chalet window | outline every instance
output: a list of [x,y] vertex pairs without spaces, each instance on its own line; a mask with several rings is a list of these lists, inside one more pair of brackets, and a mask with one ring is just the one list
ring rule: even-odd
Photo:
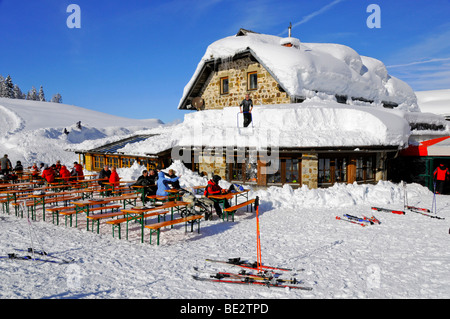
[[231,180],[236,181],[243,181],[243,163],[232,163],[231,166]]
[[229,78],[227,77],[224,77],[220,78],[220,94],[224,95],[225,94],[229,94]]
[[331,159],[329,158],[319,158],[318,169],[318,182],[319,186],[327,186],[331,185],[332,181],[331,176]]
[[105,157],[101,156],[96,155],[98,156],[93,156],[94,162],[94,169],[102,169],[104,166],[104,158]]
[[286,159],[285,162],[285,183],[299,183],[300,179],[299,172],[299,160],[294,158],[295,159]]
[[356,160],[356,181],[359,182],[374,182],[375,173],[374,168],[375,164],[374,166],[375,161],[374,156],[368,156],[364,157],[358,157]]
[[250,90],[256,90],[257,88],[257,72],[250,72],[248,73],[247,74],[247,89]]
[[135,160],[134,158],[122,158],[122,167],[131,167],[133,164]]
[[344,156],[344,158],[338,158],[334,159],[334,177],[335,175],[334,182],[337,183],[346,183],[347,181],[347,160]]
[[229,180],[235,181],[255,183],[257,182],[257,164],[255,163],[250,163],[248,159],[245,159],[245,163],[231,163],[229,167],[229,171],[231,175]]
[[[282,183],[281,170],[281,159],[273,159],[270,161],[278,161],[278,169],[276,172],[267,175],[267,183],[270,184]],[[269,164],[272,165],[272,163]],[[274,165],[275,167],[275,164]]]
[[119,168],[119,158],[117,157],[107,157],[107,163],[109,167],[113,167],[113,166],[117,168],[118,166]]
[[319,158],[318,169],[318,186],[321,187],[331,186],[335,183],[347,183],[348,179],[347,169],[348,169],[348,157],[329,157],[327,158]]

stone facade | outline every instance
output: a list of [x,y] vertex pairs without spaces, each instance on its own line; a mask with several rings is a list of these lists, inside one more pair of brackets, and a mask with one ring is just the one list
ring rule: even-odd
[[302,184],[307,185],[310,189],[314,189],[318,188],[318,155],[315,153],[303,153],[302,156],[301,168],[302,178]]
[[[277,82],[264,67],[257,62],[253,61],[248,57],[236,60],[224,61],[218,66],[218,71],[212,73],[204,85],[201,92],[201,96],[204,101],[204,109],[221,109],[228,106],[239,106],[240,102],[245,98],[245,94],[249,93],[254,105],[267,104],[283,104],[290,103],[290,97],[279,86]],[[257,90],[251,90],[248,87],[248,74],[256,71],[257,77]],[[227,94],[221,94],[221,79],[228,78],[228,87],[229,89]]]

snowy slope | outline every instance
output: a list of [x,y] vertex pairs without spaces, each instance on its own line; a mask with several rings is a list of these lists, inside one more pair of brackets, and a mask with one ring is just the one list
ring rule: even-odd
[[[79,158],[73,153],[64,151],[72,145],[80,143],[86,140],[94,140],[110,136],[123,136],[144,129],[162,126],[162,122],[156,119],[138,120],[119,117],[71,105],[43,102],[0,98],[0,154],[8,154],[13,166],[18,159],[25,165],[30,165],[34,162],[55,163],[57,159],[69,165]],[[82,126],[81,130],[76,127],[77,121],[81,121]],[[63,133],[65,127],[69,132],[68,136]]]

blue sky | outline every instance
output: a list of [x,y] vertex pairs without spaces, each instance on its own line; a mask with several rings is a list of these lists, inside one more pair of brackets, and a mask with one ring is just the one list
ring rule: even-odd
[[[289,22],[293,24],[292,35],[304,42],[328,42],[348,45],[360,54],[377,58],[385,63],[390,74],[404,80],[416,90],[450,89],[450,0],[313,0],[253,0],[249,1],[231,0],[172,0],[164,1],[142,0],[0,0],[0,75],[9,75],[25,94],[33,85],[38,89],[41,84],[48,99],[57,92],[61,93],[64,103],[131,118],[157,118],[167,123],[184,117],[185,111],[176,110],[184,88],[190,79],[208,45],[221,38],[235,34],[241,27],[262,33],[285,36]],[[368,28],[366,21],[370,14],[367,10],[368,4],[378,4],[381,10],[381,28]],[[77,4],[81,11],[81,28],[67,28],[66,21],[71,13],[66,12],[69,4]]]

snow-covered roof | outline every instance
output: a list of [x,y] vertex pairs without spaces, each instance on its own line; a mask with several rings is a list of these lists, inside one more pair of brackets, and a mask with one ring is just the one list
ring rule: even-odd
[[[259,63],[261,63],[291,97],[313,97],[317,91],[331,95],[341,95],[373,101],[376,103],[387,102],[398,104],[398,109],[413,111],[419,111],[415,94],[408,84],[388,74],[386,67],[382,62],[376,59],[359,55],[356,51],[346,45],[321,43],[304,43],[290,47],[282,46],[284,38],[276,36],[248,32],[240,36],[230,36],[219,40],[209,45],[192,78],[185,87],[178,108],[182,108],[203,68],[205,63],[227,59],[244,52],[250,52]],[[294,39],[296,44],[300,43],[299,39]]]
[[422,91],[415,92],[418,99],[418,103],[420,108],[422,112],[428,112],[441,115],[447,118],[450,118],[450,89],[446,89],[442,90]]
[[316,98],[299,104],[271,105],[255,106],[252,113],[253,119],[253,124],[246,128],[242,128],[242,115],[237,107],[229,107],[219,110],[207,110],[186,114],[184,122],[173,132],[172,138],[178,139],[178,146],[226,147],[230,146],[263,149],[270,147],[288,148],[351,147],[387,146],[402,147],[407,144],[410,131],[408,122],[404,117],[404,112],[400,111],[369,107],[365,108],[340,104],[334,101],[323,101]]

